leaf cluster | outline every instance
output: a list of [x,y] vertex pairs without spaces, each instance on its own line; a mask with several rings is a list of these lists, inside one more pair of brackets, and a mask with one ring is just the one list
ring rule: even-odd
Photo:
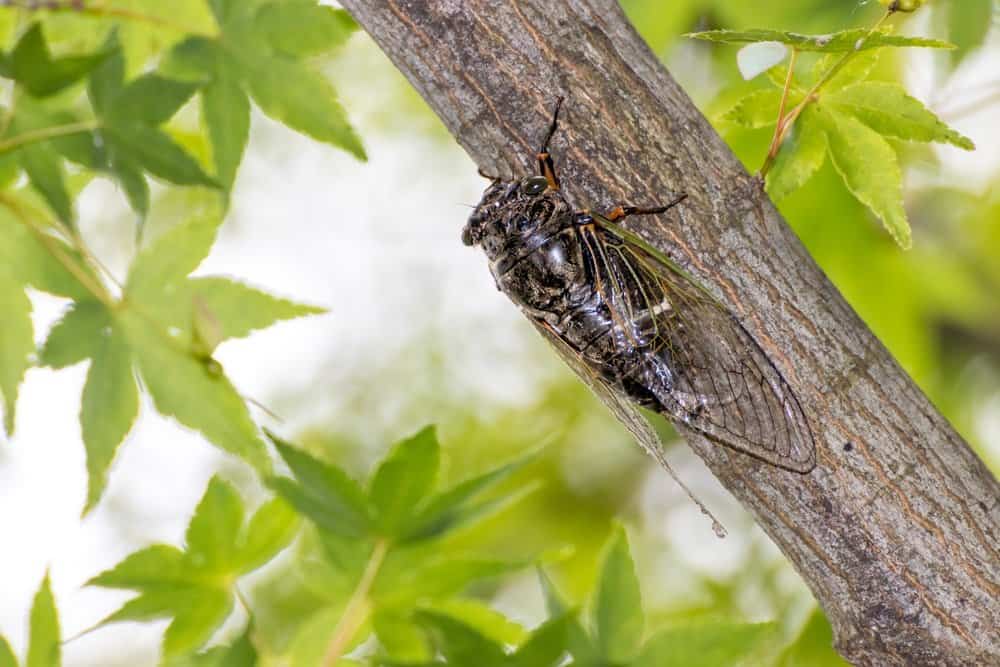
[[[946,143],[965,150],[975,150],[972,141],[950,127],[899,84],[870,79],[883,47],[913,47],[952,48],[948,42],[895,35],[886,29],[862,30],[854,29],[826,35],[812,36],[776,30],[720,30],[691,34],[696,38],[715,42],[751,44],[740,52],[741,68],[753,75],[766,69],[771,87],[752,91],[719,117],[721,121],[749,129],[774,128],[774,141],[763,170],[768,191],[777,202],[803,186],[829,158],[851,193],[878,218],[900,246],[908,249],[912,242],[910,224],[903,203],[903,173],[894,142]],[[794,69],[798,52],[814,52],[823,54],[803,76]],[[774,51],[772,43],[790,47],[792,70],[777,63],[784,59],[782,51]],[[747,63],[760,60],[759,68]]]
[[[140,408],[140,389],[149,394],[156,409],[266,473],[271,459],[244,400],[212,356],[219,344],[285,320],[323,311],[291,302],[225,277],[188,277],[210,253],[250,134],[251,99],[264,112],[295,130],[364,158],[364,152],[330,83],[312,59],[341,46],[357,28],[345,12],[309,0],[234,2],[204,1],[216,31],[167,42],[166,50],[146,54],[137,73],[130,44],[135,33],[109,10],[53,2],[53,9],[95,13],[100,27],[89,50],[62,53],[54,18],[31,21],[8,50],[0,53],[0,75],[14,86],[10,105],[0,110],[0,304],[5,310],[5,326],[0,335],[0,388],[6,433],[14,433],[18,390],[27,370],[36,365],[58,369],[89,361],[79,416],[89,479],[85,513],[98,503],[119,447],[133,426]],[[153,243],[143,243],[121,283],[89,250],[76,226],[75,195],[95,175],[116,181],[142,226],[152,206],[151,181],[216,193],[217,203],[180,221]],[[36,349],[28,288],[71,300],[64,315]],[[180,129],[183,115],[197,98],[207,151]],[[155,23],[161,19],[132,12],[125,15]]]
[[[535,459],[532,454],[443,488],[439,483],[441,454],[434,428],[426,428],[396,444],[364,482],[269,433],[290,474],[269,477],[268,485],[277,493],[249,513],[238,489],[218,476],[211,479],[189,522],[181,545],[155,544],[138,550],[88,583],[94,586],[137,594],[90,630],[94,632],[111,623],[169,620],[162,642],[162,663],[171,667],[249,667],[276,662],[303,667],[321,664],[425,667],[435,665],[500,667],[711,666],[752,661],[756,664],[792,665],[796,660],[829,659],[829,629],[821,615],[813,617],[799,637],[786,644],[773,623],[749,624],[722,619],[654,627],[644,614],[639,581],[624,527],[616,526],[607,544],[592,595],[581,609],[565,601],[538,556],[509,561],[469,551],[452,541],[524,495],[515,486],[503,484]],[[248,577],[266,567],[290,577],[283,553],[304,563],[297,575],[316,591],[319,601],[288,642],[276,644],[266,638]],[[487,583],[535,563],[548,617],[530,630],[493,609],[477,592]],[[34,601],[27,666],[57,667],[60,663],[60,628],[47,578]],[[235,638],[204,648],[239,606],[243,620]],[[0,638],[0,667],[18,665],[8,645]]]

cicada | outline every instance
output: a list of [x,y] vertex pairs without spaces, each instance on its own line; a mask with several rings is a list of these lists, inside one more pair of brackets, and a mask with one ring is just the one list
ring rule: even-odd
[[560,100],[537,156],[538,173],[516,181],[493,179],[463,230],[464,244],[483,247],[498,288],[507,295],[634,435],[645,450],[665,465],[658,436],[637,408],[652,410],[720,444],[795,473],[807,473],[815,467],[815,444],[806,416],[787,380],[737,318],[683,268],[620,223],[630,216],[661,214],[684,201],[685,195],[675,196],[667,205],[645,208],[622,204],[603,214],[575,209],[563,194],[548,147],[558,127]]

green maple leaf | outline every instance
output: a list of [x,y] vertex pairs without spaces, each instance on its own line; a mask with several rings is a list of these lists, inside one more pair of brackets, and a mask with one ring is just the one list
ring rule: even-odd
[[[947,143],[965,150],[975,150],[973,142],[946,124],[898,84],[865,80],[877,62],[878,50],[870,50],[856,55],[816,95],[816,100],[805,108],[786,137],[767,177],[768,191],[777,202],[805,184],[829,157],[850,192],[880,219],[888,232],[902,248],[911,246],[911,232],[902,197],[902,172],[896,152],[887,139],[923,142]],[[761,89],[747,95],[721,117],[724,121],[748,128],[772,127],[776,122],[786,70],[774,67],[769,78],[777,89]],[[811,74],[812,81],[817,81],[840,59],[835,53],[819,59]],[[800,83],[789,91],[786,110],[793,108],[804,98]]]
[[[270,471],[269,457],[244,401],[210,356],[220,341],[241,337],[281,320],[322,312],[319,308],[292,303],[226,278],[189,276],[208,254],[218,230],[218,219],[194,219],[171,230],[139,254],[131,268],[121,302],[113,308],[93,300],[77,300],[52,330],[40,353],[42,363],[57,369],[91,359],[83,396],[80,419],[87,456],[89,487],[85,512],[96,506],[106,485],[107,474],[119,446],[135,422],[139,407],[136,373],[140,376],[158,411],[203,434],[210,442],[245,459],[261,471]],[[205,341],[209,328],[215,335],[214,341]]]
[[212,0],[210,4],[219,26],[220,34],[217,38],[192,37],[177,45],[168,56],[166,66],[176,75],[205,81],[202,97],[202,115],[211,140],[217,177],[227,191],[231,188],[249,136],[251,98],[264,113],[293,129],[317,140],[343,149],[363,160],[365,153],[329,80],[303,59],[339,47],[357,28],[346,12],[319,4],[314,0],[234,3]]
[[93,578],[88,585],[134,591],[140,593],[101,622],[99,626],[122,621],[141,621],[159,618],[171,618],[163,641],[163,656],[170,659],[200,648],[230,614],[234,604],[236,580],[270,560],[289,543],[296,530],[296,516],[284,501],[276,499],[263,504],[246,524],[243,502],[237,492],[230,484],[213,477],[186,530],[184,550],[166,545],[155,545],[133,553],[113,568]]
[[[61,649],[62,645],[60,625],[54,597],[51,590],[50,578],[47,573],[35,596],[30,613],[29,622],[29,637],[25,667],[58,667],[61,663]],[[4,637],[0,635],[0,667],[18,667],[18,661],[9,643]]]

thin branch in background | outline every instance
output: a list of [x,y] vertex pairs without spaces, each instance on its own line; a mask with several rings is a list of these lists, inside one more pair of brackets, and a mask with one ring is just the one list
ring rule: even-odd
[[25,225],[46,250],[50,254],[85,288],[99,301],[109,309],[113,309],[117,304],[116,300],[110,295],[104,285],[90,275],[58,246],[55,239],[37,225],[32,216],[28,215],[22,204],[0,192],[0,204],[8,209],[21,222]]
[[88,120],[29,131],[0,142],[0,155],[24,146],[56,138],[94,130],[100,127],[100,123],[95,120]]
[[1000,102],[1000,82],[994,82],[983,87],[987,92],[980,97],[956,106],[952,108],[939,111],[939,115],[946,120],[950,122],[987,110]]
[[31,12],[41,11],[81,13],[98,17],[117,18],[146,23],[175,31],[195,35],[212,37],[216,35],[182,25],[162,17],[120,7],[116,7],[101,3],[88,3],[84,0],[0,0],[0,8],[4,7]]
[[369,596],[376,577],[383,563],[389,547],[388,541],[384,539],[379,539],[374,546],[365,568],[336,628],[327,649],[322,663],[323,667],[332,667],[340,660],[351,640],[367,619],[369,611]]

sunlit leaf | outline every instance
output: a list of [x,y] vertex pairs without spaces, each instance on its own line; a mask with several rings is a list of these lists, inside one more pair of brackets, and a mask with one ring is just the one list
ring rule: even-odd
[[116,314],[116,324],[124,333],[131,347],[145,386],[159,412],[166,416],[174,417],[179,423],[201,432],[210,442],[231,453],[236,454],[259,470],[267,473],[271,465],[264,445],[244,401],[226,377],[211,364],[195,358],[185,344],[171,336],[168,330],[147,320],[139,314],[126,310]]
[[145,220],[150,208],[150,187],[140,168],[125,157],[119,154],[111,158],[109,167],[111,172],[120,185],[132,209],[137,213],[141,220]]
[[823,164],[827,151],[827,142],[825,134],[814,116],[815,110],[811,106],[806,108],[790,133],[783,142],[773,166],[767,176],[768,192],[774,201],[779,201],[805,184]]
[[119,180],[131,204],[142,219],[149,209],[149,195],[144,172],[177,185],[199,185],[218,188],[216,180],[206,174],[198,162],[158,127],[172,117],[205,81],[175,80],[156,72],[146,73],[128,83],[124,82],[124,56],[117,36],[114,32],[106,45],[112,54],[91,75],[88,91],[93,107],[101,122],[100,141],[106,148],[106,163],[101,166]]
[[34,351],[33,327],[31,317],[31,303],[24,291],[24,287],[0,269],[0,310],[3,314],[3,324],[0,328],[0,395],[3,399],[4,429],[9,434],[14,431],[18,390],[25,373],[30,366],[30,356]]
[[[750,129],[772,126],[776,125],[782,95],[781,91],[771,88],[766,88],[755,91],[744,97],[732,108],[721,116],[723,120]],[[789,102],[794,105],[795,98]],[[801,94],[796,98],[801,100]]]
[[[853,55],[823,87],[824,94],[828,94],[850,84],[866,80],[877,65],[883,52],[879,49],[872,49]],[[817,82],[843,58],[843,54],[825,54],[818,59],[812,69],[811,76],[812,82]]]
[[130,269],[126,288],[140,303],[175,298],[174,292],[186,281],[188,275],[196,269],[208,255],[215,240],[221,221],[216,217],[195,217],[173,228],[147,248],[141,251]]
[[213,158],[218,180],[227,191],[231,190],[249,138],[250,122],[250,100],[236,79],[230,75],[228,69],[223,69],[202,91],[202,114],[211,138]]
[[459,554],[430,554],[419,552],[414,556],[401,549],[390,553],[373,586],[373,597],[383,604],[389,606],[403,606],[424,598],[442,598],[461,592],[474,582],[498,577],[525,567],[526,563]]
[[163,642],[163,652],[166,657],[170,657],[183,654],[199,647],[209,640],[219,626],[229,615],[234,604],[231,594],[221,591],[200,589],[196,592],[189,593],[184,596],[184,606],[176,610],[176,614],[165,632]]
[[46,97],[57,93],[86,77],[108,54],[104,51],[93,54],[57,58],[53,59],[43,34],[41,24],[36,22],[23,35],[8,58],[3,76],[14,79],[30,94],[36,97]]
[[264,113],[278,121],[316,140],[342,148],[362,160],[366,159],[364,148],[351,126],[332,86],[327,79],[318,72],[304,64],[278,57],[266,57],[258,53],[244,52],[243,59],[249,90],[254,100]]
[[79,255],[60,239],[33,230],[28,226],[27,213],[23,220],[14,215],[8,207],[0,205],[0,238],[4,239],[0,246],[0,266],[5,267],[11,276],[44,292],[75,299],[85,299],[91,296],[87,290],[59,259],[60,257],[76,262],[83,274],[92,277],[92,273],[80,260]]
[[835,105],[838,109],[849,113],[882,135],[913,141],[950,143],[966,150],[975,150],[973,142],[944,123],[918,100],[906,94],[905,89],[895,83],[875,82],[864,82],[848,86],[823,96],[824,103]]
[[197,83],[173,80],[154,73],[149,73],[131,81],[115,95],[106,114],[111,119],[121,118],[127,123],[134,123],[155,126],[161,125],[174,116],[179,109],[188,101],[199,87]]
[[440,451],[434,427],[426,427],[415,435],[397,444],[392,452],[379,465],[372,479],[370,493],[371,501],[375,511],[379,530],[385,535],[394,537],[406,530],[408,522],[432,490],[438,472]]
[[452,665],[475,665],[479,667],[505,667],[506,656],[501,646],[495,643],[475,629],[448,615],[425,611],[417,612],[416,618],[431,633],[443,657]]
[[193,568],[215,574],[221,573],[232,567],[238,547],[237,543],[244,518],[244,507],[238,492],[228,483],[218,478],[213,478],[197,507],[186,532],[185,539],[187,560]]
[[85,514],[97,504],[106,486],[108,472],[119,446],[131,429],[139,411],[139,395],[132,367],[132,356],[127,340],[112,325],[110,316],[105,312],[103,322],[89,323],[98,325],[97,331],[77,331],[78,335],[95,336],[92,361],[82,395],[80,417],[81,431],[87,455],[88,489]]
[[[276,530],[272,505],[264,505],[273,516],[261,520],[259,511],[248,527],[244,525],[243,502],[233,487],[214,477],[197,507],[186,531],[186,551],[165,545],[155,545],[132,554],[113,568],[92,579],[88,584],[108,588],[133,590],[140,593],[102,621],[101,625],[123,621],[143,621],[162,618],[171,619],[163,640],[163,653],[169,664],[172,659],[200,648],[227,618],[234,605],[234,586],[238,578],[269,559],[291,536],[284,526]],[[222,661],[194,664],[222,664],[235,667],[235,663]],[[234,655],[247,655],[245,648],[235,651]]]
[[871,34],[866,29],[852,29],[824,35],[808,35],[771,29],[733,30],[722,29],[686,34],[689,37],[712,42],[734,44],[744,43],[777,42],[791,46],[800,51],[810,51],[827,53],[856,51],[890,46],[895,47],[922,47],[946,49],[952,49],[955,45],[939,40],[889,34],[877,31]]
[[286,443],[272,433],[267,433],[296,479],[275,478],[270,481],[271,487],[307,518],[323,529],[349,537],[360,537],[368,534],[372,525],[371,508],[362,488],[340,469],[320,461]]
[[777,632],[774,624],[737,624],[720,622],[673,627],[657,632],[644,646],[639,657],[632,663],[632,667],[715,667],[719,665],[757,664],[760,659],[752,660],[754,653],[776,639]]
[[17,659],[10,645],[4,637],[0,635],[0,667],[18,667]]
[[833,634],[829,623],[818,607],[810,616],[797,638],[782,653],[777,663],[778,667],[847,667],[848,663],[833,649]]
[[472,597],[443,598],[426,603],[420,608],[441,615],[446,615],[456,619],[498,645],[503,647],[523,644],[529,635],[528,631],[521,625],[490,606],[487,602]]
[[287,0],[281,3],[272,3],[263,5],[254,17],[257,29],[276,51],[296,57],[307,57],[327,52],[342,45],[359,27],[346,11],[319,4],[314,0]]
[[79,363],[94,356],[100,348],[102,331],[110,322],[106,308],[98,301],[76,301],[51,328],[39,354],[40,363],[51,368],[60,369]]
[[378,610],[373,618],[373,628],[379,642],[387,656],[402,663],[417,664],[429,661],[433,656],[425,634],[405,612],[396,612],[385,610]]
[[634,657],[641,644],[644,628],[644,620],[639,585],[624,529],[620,526],[615,530],[606,553],[594,601],[593,615],[596,639],[601,654],[611,662],[624,662]]
[[61,663],[61,634],[59,620],[55,602],[51,589],[49,577],[47,573],[35,597],[30,614],[30,637],[25,667],[58,667]]
[[164,667],[255,667],[258,663],[258,656],[250,636],[252,626],[248,626],[246,631],[228,646],[216,646],[202,653],[191,655],[183,655],[166,663]]
[[184,561],[184,553],[175,547],[166,545],[153,545],[129,555],[112,569],[101,573],[88,581],[88,585],[137,590],[162,586],[172,587],[177,585],[191,583],[191,576]]
[[403,537],[403,541],[418,541],[437,537],[483,515],[492,506],[484,503],[477,503],[476,499],[488,489],[502,481],[531,461],[534,456],[528,456],[505,465],[460,483],[449,489],[434,495],[410,524],[409,529]]
[[217,319],[221,328],[220,334],[223,340],[245,337],[254,331],[267,328],[277,322],[325,312],[322,308],[298,304],[288,300],[276,297],[239,282],[227,278],[215,277],[199,277],[191,279],[189,283],[194,294]]
[[19,151],[22,166],[32,185],[39,193],[61,222],[71,223],[75,218],[72,201],[66,181],[65,174],[58,153],[46,143],[36,143],[23,146]]
[[125,72],[125,61],[117,31],[111,34],[106,43],[105,47],[110,54],[91,72],[88,83],[88,95],[96,113],[100,115],[114,113],[114,102],[124,84]]
[[510,658],[507,664],[511,667],[553,667],[563,664],[562,659],[567,650],[567,641],[569,617],[565,616],[549,620],[533,631],[527,639]]
[[130,163],[140,166],[151,174],[177,185],[198,185],[215,187],[219,184],[203,171],[199,163],[165,133],[150,126],[139,123],[122,123],[104,127],[104,136]]
[[832,161],[848,188],[856,198],[870,208],[882,221],[886,228],[901,247],[909,248],[911,244],[911,234],[902,198],[902,177],[895,151],[881,135],[853,117],[822,105],[816,105],[814,117],[825,130],[829,151]]
[[241,572],[249,572],[268,562],[287,546],[297,532],[299,525],[298,516],[284,499],[274,498],[262,505],[251,518],[244,536],[240,542],[235,561]]
[[554,584],[542,568],[538,568],[538,575],[548,613],[550,618],[566,617],[566,648],[574,660],[574,664],[587,667],[596,666],[602,661],[597,647],[588,635],[576,613],[572,612],[569,606],[564,600]]

